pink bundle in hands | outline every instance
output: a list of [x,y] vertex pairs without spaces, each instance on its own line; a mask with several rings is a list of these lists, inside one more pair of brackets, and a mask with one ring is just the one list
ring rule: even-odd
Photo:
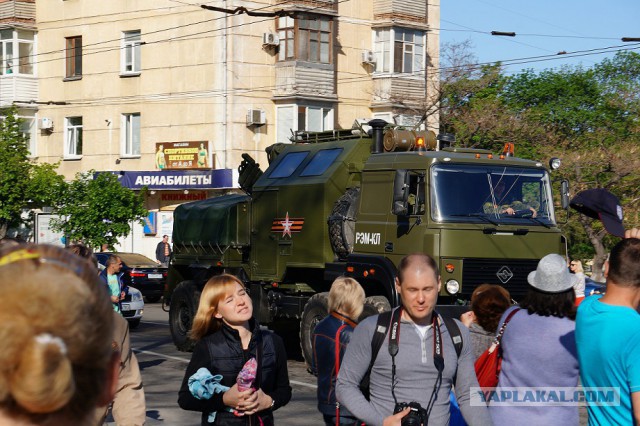
[[[251,358],[246,362],[241,370],[238,374],[236,381],[238,391],[245,391],[251,389],[256,377],[257,373],[257,361],[255,358]],[[236,416],[244,415],[236,410],[233,411]]]
[[238,374],[236,382],[239,391],[243,391],[247,390],[251,388],[256,377],[257,371],[257,362],[255,358],[251,358],[246,362],[241,370]]

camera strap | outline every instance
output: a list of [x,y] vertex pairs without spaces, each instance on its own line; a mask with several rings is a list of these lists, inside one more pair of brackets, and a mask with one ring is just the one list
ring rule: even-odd
[[[429,401],[429,405],[433,406],[431,401],[435,402],[435,395],[442,380],[442,373],[444,369],[444,361],[441,332],[437,314],[434,309],[432,313],[433,339],[433,353],[434,365],[438,373],[434,389]],[[394,402],[397,405],[397,399],[394,391],[396,383],[395,377],[396,373],[396,368],[395,357],[399,350],[400,326],[400,322],[403,308],[401,306],[393,312],[389,336],[389,342],[388,349],[392,359],[392,366],[391,389]]]

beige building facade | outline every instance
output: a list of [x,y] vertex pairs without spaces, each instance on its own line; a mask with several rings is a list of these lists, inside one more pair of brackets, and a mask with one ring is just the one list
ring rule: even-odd
[[[184,178],[171,178],[176,185],[150,185],[149,210],[169,215],[174,206],[193,197],[207,197],[237,187],[236,171],[243,153],[248,153],[266,168],[265,147],[277,142],[288,142],[294,131],[317,131],[351,127],[355,119],[380,118],[406,126],[416,124],[437,93],[439,45],[439,1],[409,0],[305,0],[226,1],[209,3],[219,9],[210,11],[191,1],[154,0],[91,2],[85,0],[43,1],[0,0],[0,12],[6,3],[35,5],[33,77],[39,83],[33,92],[14,95],[11,101],[32,108],[32,156],[40,162],[60,162],[59,172],[71,179],[76,173],[91,170],[117,172],[137,181],[158,182],[158,176],[206,174],[210,186],[190,186]],[[160,146],[174,148],[188,142],[203,143],[199,155],[206,157],[206,167],[184,165],[199,170],[169,170],[158,163]],[[437,133],[438,118],[430,116],[425,125]],[[228,13],[241,5],[248,13]],[[150,242],[141,250],[134,246],[129,248],[149,253]],[[15,31],[16,48],[20,34]],[[1,86],[5,92],[5,74]]]

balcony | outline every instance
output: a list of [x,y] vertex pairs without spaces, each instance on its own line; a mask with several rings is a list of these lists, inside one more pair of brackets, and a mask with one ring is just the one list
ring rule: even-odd
[[276,87],[273,93],[275,98],[279,99],[292,97],[314,99],[335,100],[336,96],[335,80],[334,75],[334,65],[330,64],[322,64],[300,61],[283,61],[276,64],[275,72],[276,78]]
[[14,102],[25,103],[38,99],[38,79],[34,76],[9,74],[0,76],[0,107],[4,107],[12,105]]
[[373,83],[373,93],[371,106],[375,107],[418,107],[425,103],[425,83],[424,76],[404,76],[401,74],[389,74],[391,75],[374,76]]
[[288,10],[293,10],[312,11],[320,14],[329,12],[330,14],[337,13],[338,8],[338,4],[336,0],[276,0],[276,5],[280,6],[279,9]]
[[0,0],[0,24],[14,24],[18,23],[32,25],[30,26],[35,26],[35,20],[36,8],[35,0]]

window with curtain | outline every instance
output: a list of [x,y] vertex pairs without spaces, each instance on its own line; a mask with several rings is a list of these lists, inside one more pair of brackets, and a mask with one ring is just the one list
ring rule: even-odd
[[122,50],[121,73],[124,74],[139,74],[141,70],[141,33],[139,30],[122,32]]
[[140,156],[141,151],[140,146],[140,113],[129,113],[127,114],[122,114],[122,151],[122,156],[135,157]]
[[418,30],[398,28],[394,28],[381,29],[375,30],[374,41],[374,51],[376,55],[376,72],[383,73],[391,72],[396,73],[418,73],[424,71],[425,43],[425,32]]
[[65,120],[65,136],[64,159],[72,159],[82,157],[83,129],[83,117],[67,117]]

